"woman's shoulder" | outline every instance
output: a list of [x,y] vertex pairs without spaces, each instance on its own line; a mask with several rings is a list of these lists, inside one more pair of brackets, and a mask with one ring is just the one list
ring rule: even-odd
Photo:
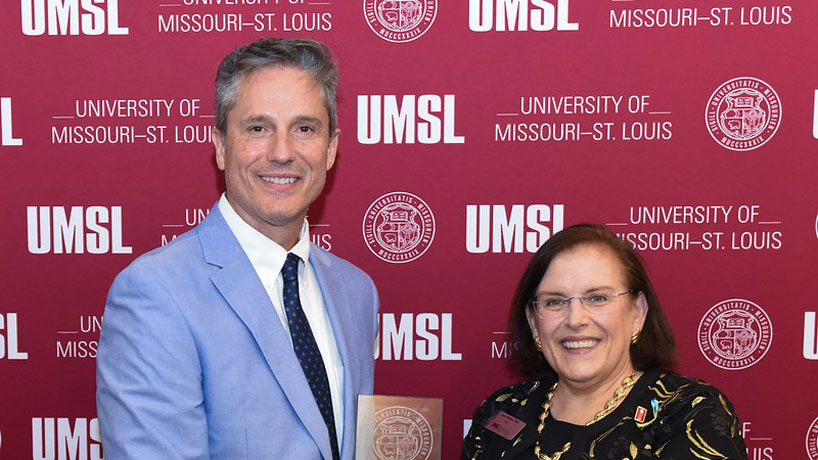
[[495,413],[499,410],[512,414],[525,407],[532,396],[544,395],[553,384],[554,380],[547,378],[523,381],[499,388],[483,400],[477,412],[484,412]]
[[502,387],[496,390],[483,400],[474,413],[472,426],[481,426],[490,418],[500,412],[519,418],[526,409],[538,405],[544,398],[553,381],[548,379],[540,379],[520,382],[507,386]]
[[486,400],[491,400],[497,402],[502,402],[515,399],[525,398],[536,392],[542,388],[553,384],[553,380],[547,379],[537,379],[535,380],[529,380],[502,387],[494,391]]
[[[652,416],[648,415],[643,425],[655,434],[653,443],[657,449],[664,452],[670,457],[674,457],[676,452],[696,452],[704,446],[724,454],[724,458],[746,459],[746,451],[741,434],[741,424],[733,406],[725,394],[715,387],[700,379],[683,376],[667,370],[658,370],[648,386],[647,403]],[[703,458],[709,458],[702,451]]]
[[671,424],[674,419],[679,424],[688,427],[697,427],[704,430],[713,430],[732,437],[740,437],[740,423],[734,407],[726,395],[714,386],[698,378],[687,377],[668,371],[662,370],[655,383],[651,385],[653,396],[658,402],[666,422]]
[[659,392],[662,394],[674,394],[674,399],[685,400],[693,398],[713,398],[726,400],[728,398],[719,389],[703,380],[697,378],[684,376],[668,370],[658,369],[655,382],[650,385],[654,388],[654,392]]
[[511,443],[510,438],[501,436],[486,427],[491,419],[502,412],[508,416],[506,420],[529,420],[535,418],[532,411],[538,411],[554,379],[544,379],[524,381],[499,388],[483,400],[474,413],[470,430],[463,442],[462,459],[483,458],[494,458],[491,452],[503,450]]

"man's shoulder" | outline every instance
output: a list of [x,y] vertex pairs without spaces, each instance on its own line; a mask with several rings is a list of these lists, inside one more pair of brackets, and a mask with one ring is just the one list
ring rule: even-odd
[[311,242],[310,254],[310,258],[315,260],[314,265],[320,266],[323,269],[340,272],[346,277],[353,276],[365,280],[371,281],[371,277],[363,270],[349,261],[334,254],[312,243]]
[[177,236],[173,240],[162,246],[153,249],[137,257],[125,270],[129,270],[146,268],[155,269],[169,268],[175,266],[185,265],[197,260],[202,260],[202,251],[197,232],[198,228],[195,228]]
[[[204,262],[206,258],[203,240],[215,241],[223,239],[230,233],[219,211],[218,206],[214,206],[206,218],[195,227],[175,237],[165,245],[153,249],[136,258],[124,271],[131,270],[136,270],[148,268],[154,270],[173,269],[178,266],[188,268],[192,265],[200,264]],[[210,247],[223,246],[229,242],[223,240],[223,244],[210,244]]]
[[139,256],[120,272],[114,281],[112,288],[122,284],[129,285],[133,282],[137,285],[159,284],[169,288],[173,285],[187,285],[194,283],[205,274],[217,268],[207,262],[200,236],[201,224],[200,225],[176,237],[167,244],[151,250]]

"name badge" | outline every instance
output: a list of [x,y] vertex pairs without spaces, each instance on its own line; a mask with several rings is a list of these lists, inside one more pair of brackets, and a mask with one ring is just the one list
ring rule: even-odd
[[484,427],[508,440],[512,440],[524,427],[526,423],[502,411],[500,411],[486,422]]

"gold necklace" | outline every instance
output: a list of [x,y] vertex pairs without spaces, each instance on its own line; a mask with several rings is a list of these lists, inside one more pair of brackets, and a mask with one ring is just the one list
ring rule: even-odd
[[[624,396],[629,388],[635,383],[633,378],[635,374],[631,374],[623,379],[621,386],[615,390],[612,399],[606,402],[602,409],[596,413],[592,420],[586,423],[586,427],[602,419],[613,410]],[[545,419],[548,417],[554,394],[559,383],[557,380],[548,392],[546,400],[543,404],[543,411],[539,418],[540,422],[537,428],[538,435],[540,435],[545,425]],[[571,446],[571,442],[566,442],[562,448],[550,456],[542,452],[538,440],[535,445],[534,452],[538,460],[559,460],[561,456],[569,450]]]

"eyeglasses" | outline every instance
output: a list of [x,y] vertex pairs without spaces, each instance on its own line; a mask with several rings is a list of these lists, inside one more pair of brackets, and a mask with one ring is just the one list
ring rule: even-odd
[[636,292],[636,289],[631,289],[620,293],[597,292],[583,296],[561,297],[557,297],[546,294],[539,295],[531,299],[528,304],[542,320],[542,314],[553,313],[558,313],[567,310],[570,305],[571,300],[577,299],[581,302],[583,306],[593,309],[607,305],[614,301],[618,297]]

